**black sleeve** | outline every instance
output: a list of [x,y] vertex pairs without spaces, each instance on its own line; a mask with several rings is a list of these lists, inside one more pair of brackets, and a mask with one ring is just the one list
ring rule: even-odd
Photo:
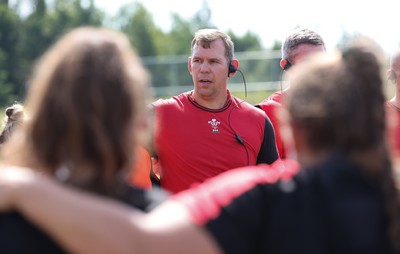
[[233,200],[233,201],[226,206],[222,208],[221,213],[216,218],[209,221],[205,224],[205,228],[211,235],[225,253],[231,254],[256,253],[262,253],[260,246],[265,245],[263,235],[263,233],[266,229],[265,220],[264,216],[268,216],[269,214],[268,208],[269,202],[264,202],[267,200],[262,197],[262,188],[252,188]]
[[167,199],[170,195],[170,193],[158,187],[154,187],[150,190],[147,190],[135,187],[131,185],[121,186],[121,191],[118,199],[123,202],[144,212],[148,212],[155,208]]
[[14,213],[8,213],[0,214],[0,235],[1,239],[0,244],[0,253],[10,253],[8,254],[17,253],[15,254],[24,253],[36,253],[51,254],[66,253],[54,241],[35,226],[25,219],[24,217],[17,213],[13,212]]
[[267,164],[271,164],[278,159],[279,156],[276,145],[275,135],[273,127],[268,117],[266,117],[265,119],[264,138],[257,159],[257,164],[265,163]]

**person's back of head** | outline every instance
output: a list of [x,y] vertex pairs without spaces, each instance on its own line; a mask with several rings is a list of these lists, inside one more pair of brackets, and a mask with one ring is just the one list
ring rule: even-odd
[[325,47],[325,43],[321,36],[319,34],[312,30],[307,28],[298,28],[287,35],[281,48],[282,59],[286,59],[290,62],[292,62],[292,53],[299,45],[310,44],[308,45],[323,46],[324,49]]
[[0,144],[2,144],[9,140],[14,131],[22,125],[26,119],[26,114],[25,114],[23,105],[16,103],[11,106],[6,108],[5,113],[6,114],[4,120],[3,129],[0,135]]
[[109,194],[115,192],[113,188],[116,175],[123,170],[129,170],[132,166],[133,150],[137,143],[138,123],[145,113],[146,97],[145,88],[148,82],[148,75],[126,36],[121,33],[100,28],[82,27],[73,30],[60,39],[40,60],[30,84],[26,106],[30,113],[30,121],[26,126],[24,138],[9,146],[23,152],[10,159],[9,163],[37,168],[60,177],[64,180],[88,189]]
[[[399,217],[400,212],[398,194],[384,137],[385,133],[385,118],[383,84],[381,73],[382,53],[376,50],[380,48],[371,40],[363,38],[346,48],[340,53],[320,54],[305,64],[300,66],[294,74],[292,81],[292,87],[287,97],[286,106],[290,120],[293,126],[301,129],[308,147],[317,154],[335,152],[340,152],[348,157],[353,162],[365,170],[365,176],[378,184],[385,194],[385,200],[390,218],[390,227],[392,239],[400,238]],[[397,244],[397,240],[392,241]]]
[[380,64],[374,53],[362,47],[352,47],[339,54],[333,54],[321,55],[306,64],[297,72],[292,81],[293,86],[288,99],[288,110],[293,119],[300,124],[308,126],[307,130],[308,136],[306,141],[316,150],[324,149],[335,150],[340,150],[347,153],[352,153],[356,151],[365,151],[375,148],[382,140],[385,124],[383,103],[384,99],[380,69]]

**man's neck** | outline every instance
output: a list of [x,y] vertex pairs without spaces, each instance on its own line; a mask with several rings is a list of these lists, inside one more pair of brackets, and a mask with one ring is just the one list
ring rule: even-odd
[[226,94],[225,92],[224,96],[222,96],[210,98],[199,96],[198,96],[193,92],[191,95],[191,97],[195,102],[204,107],[211,109],[219,109],[223,108],[226,104],[229,97],[227,92]]

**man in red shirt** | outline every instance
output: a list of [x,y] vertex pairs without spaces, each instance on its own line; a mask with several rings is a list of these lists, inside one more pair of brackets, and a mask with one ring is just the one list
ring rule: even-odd
[[[319,34],[309,29],[297,29],[287,36],[282,46],[282,58],[280,61],[280,66],[285,73],[290,76],[291,67],[302,61],[306,60],[313,53],[324,51],[326,50],[324,41]],[[276,142],[280,158],[286,158],[290,149],[288,149],[288,144],[284,145],[280,127],[279,112],[281,105],[282,98],[289,89],[289,87],[282,91],[278,91],[273,94],[256,106],[262,109],[267,115],[272,123],[275,132]]]
[[391,55],[390,67],[387,71],[387,76],[390,81],[394,84],[395,88],[395,92],[393,98],[386,102],[386,106],[388,115],[388,141],[391,152],[396,158],[400,158],[400,78],[399,80],[400,74],[400,49],[398,49]]
[[216,29],[201,29],[195,34],[191,47],[191,54],[188,59],[188,69],[193,81],[194,89],[168,99],[161,99],[153,103],[155,124],[154,131],[154,145],[161,171],[160,176],[161,187],[173,193],[188,189],[192,184],[202,182],[207,179],[233,168],[263,163],[270,164],[278,158],[273,128],[271,123],[263,111],[246,102],[231,95],[227,88],[228,78],[234,75],[238,66],[238,60],[234,58],[234,47],[233,43],[228,35]]

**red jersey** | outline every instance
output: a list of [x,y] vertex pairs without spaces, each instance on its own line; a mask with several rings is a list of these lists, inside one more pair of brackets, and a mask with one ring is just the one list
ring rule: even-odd
[[228,90],[228,99],[226,104],[223,108],[215,110],[206,108],[196,103],[191,97],[191,92],[181,94],[169,99],[161,99],[153,103],[155,113],[154,144],[161,168],[161,187],[173,193],[189,188],[192,184],[202,182],[207,179],[230,169],[258,163],[271,163],[277,159],[278,155],[274,141],[274,135],[272,126],[262,111],[249,104],[230,95]]
[[270,120],[273,126],[275,133],[276,143],[278,150],[280,158],[285,158],[287,157],[283,140],[281,136],[280,129],[280,121],[277,115],[279,109],[282,105],[281,106],[281,101],[283,96],[281,91],[278,91],[269,96],[269,97],[256,106],[262,109],[266,114]]
[[391,152],[395,157],[400,158],[400,108],[396,107],[393,103],[389,102],[386,102],[385,105],[388,111],[387,110],[388,116],[388,127],[387,138],[389,146],[389,148]]

